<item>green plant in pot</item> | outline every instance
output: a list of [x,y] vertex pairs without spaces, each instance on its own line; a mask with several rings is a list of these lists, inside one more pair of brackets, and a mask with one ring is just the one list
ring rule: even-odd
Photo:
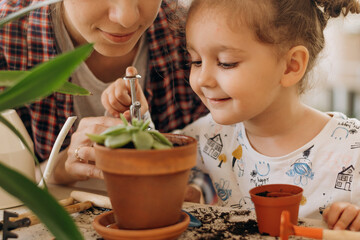
[[111,127],[99,135],[87,135],[95,142],[96,166],[103,171],[109,197],[113,206],[115,222],[119,229],[137,230],[162,228],[176,224],[181,220],[182,214],[181,209],[184,198],[190,170],[196,164],[197,148],[196,139],[187,136],[172,134],[162,134],[155,130],[148,130],[148,122],[133,120],[131,126],[123,116],[123,124]]
[[[0,71],[0,87],[7,87],[2,91],[0,91],[0,122],[9,128],[15,135],[19,137],[24,145],[32,155],[36,163],[38,161],[27,142],[17,129],[5,118],[1,114],[4,111],[8,109],[15,109],[47,96],[55,92],[77,95],[89,95],[89,92],[82,88],[67,82],[68,78],[81,62],[83,62],[90,54],[92,50],[92,44],[88,44],[80,47],[70,52],[60,55],[55,58],[37,66],[29,71]],[[65,239],[74,240],[83,238],[72,218],[50,193],[45,189],[40,188],[32,181],[17,171],[0,162],[0,187],[24,203],[46,226],[56,239]],[[0,28],[9,22],[20,17],[37,8],[61,1],[59,0],[47,0],[31,5],[0,20]]]

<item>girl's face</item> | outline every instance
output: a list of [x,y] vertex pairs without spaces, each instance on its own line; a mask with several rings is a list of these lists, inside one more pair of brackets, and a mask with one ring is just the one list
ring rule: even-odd
[[187,45],[188,50],[191,56],[192,64],[190,78],[190,83],[192,88],[201,99],[210,111],[215,121],[220,124],[233,124],[241,121],[254,120],[259,117],[266,116],[267,112],[274,110],[278,110],[283,101],[283,89],[280,83],[282,76],[286,70],[286,62],[276,56],[274,48],[268,45],[263,44],[256,40],[252,31],[245,25],[239,24],[235,27],[229,27],[228,20],[229,15],[224,14],[208,9],[202,8],[194,11],[188,20],[186,29]]
[[153,22],[157,15],[162,0],[64,0],[63,4],[64,8],[64,21],[71,37],[77,46],[89,42],[95,43],[94,47],[101,54],[107,56],[123,56],[133,50],[140,37]]

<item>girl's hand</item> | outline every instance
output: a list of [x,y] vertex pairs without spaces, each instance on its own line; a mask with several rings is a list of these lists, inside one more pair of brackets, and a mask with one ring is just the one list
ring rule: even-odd
[[335,202],[325,209],[323,213],[323,218],[325,222],[327,222],[329,229],[339,230],[343,230],[348,229],[352,231],[359,231],[360,229],[360,207],[356,205],[352,204],[348,202]]
[[[113,83],[103,92],[101,97],[101,101],[106,110],[114,117],[119,117],[119,114],[122,113],[128,118],[130,114],[129,110],[131,103],[131,91],[129,82],[125,81],[124,79],[120,78]],[[146,100],[145,96],[138,81],[136,79],[136,93],[137,99],[141,104],[141,113],[143,116],[148,109],[148,104]],[[126,70],[126,76],[134,76],[137,74],[137,70],[133,67],[128,67]]]

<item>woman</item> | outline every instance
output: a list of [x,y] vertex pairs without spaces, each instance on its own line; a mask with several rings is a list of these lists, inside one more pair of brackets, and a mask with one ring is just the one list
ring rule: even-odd
[[[185,40],[169,28],[169,18],[174,12],[175,1],[147,0],[65,0],[60,3],[33,11],[29,15],[9,24],[0,31],[0,70],[28,70],[38,64],[54,57],[60,53],[89,42],[94,42],[94,52],[72,76],[71,81],[89,90],[93,95],[89,97],[74,97],[57,93],[19,110],[19,113],[35,143],[36,154],[43,160],[48,158],[55,139],[67,117],[75,115],[81,119],[76,131],[72,130],[64,144],[58,160],[58,165],[52,180],[56,183],[69,183],[90,178],[102,178],[102,174],[94,165],[94,152],[85,133],[98,133],[107,127],[119,122],[117,118],[97,117],[103,115],[105,110],[100,102],[101,93],[113,82],[124,75],[127,66],[134,65],[143,77],[139,84],[145,93],[144,97],[149,103],[149,109],[157,129],[164,132],[183,127],[202,115],[207,111],[185,80],[188,74],[188,61],[184,46]],[[36,1],[19,1],[2,1],[0,7],[0,19]]]

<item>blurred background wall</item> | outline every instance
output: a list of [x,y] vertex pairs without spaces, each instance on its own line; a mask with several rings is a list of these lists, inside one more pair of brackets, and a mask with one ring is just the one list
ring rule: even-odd
[[325,31],[326,46],[319,58],[318,66],[314,70],[311,75],[311,79],[316,83],[313,89],[306,94],[303,98],[305,102],[323,111],[340,111],[350,116],[360,118],[360,15],[352,15],[345,18],[341,18],[330,20]]

